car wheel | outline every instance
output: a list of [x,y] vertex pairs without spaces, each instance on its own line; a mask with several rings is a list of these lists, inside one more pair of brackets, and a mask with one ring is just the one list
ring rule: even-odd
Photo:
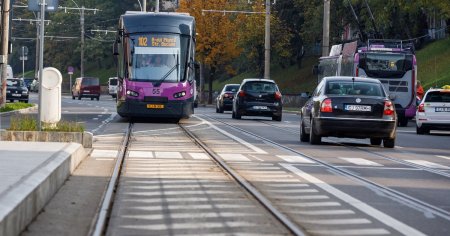
[[8,100],[12,103],[15,101],[13,100]]
[[217,105],[216,106],[216,113],[219,113],[219,109]]
[[320,136],[316,134],[315,135],[314,128],[314,123],[312,118],[311,120],[310,132],[310,136],[309,138],[310,144],[317,145],[315,144],[320,144],[321,142],[321,136]]
[[78,100],[81,100],[82,96],[80,95],[78,95]]
[[242,115],[238,112],[240,111],[236,111],[235,114],[235,118],[237,119],[241,119],[242,117]]
[[28,100],[24,100],[24,103],[28,103],[30,101]]
[[219,113],[224,113],[224,108],[220,106],[219,107]]
[[408,119],[404,117],[400,118],[398,120],[398,126],[403,127],[407,127],[408,123]]
[[309,136],[310,135],[306,134],[303,120],[301,118],[300,123],[300,141],[303,142],[308,142],[309,140]]
[[395,138],[385,138],[387,139],[383,139],[383,146],[386,148],[394,148],[395,144]]
[[89,98],[92,100],[94,100],[94,97]]
[[99,97],[100,99],[99,95],[97,98],[96,96],[96,100],[99,101]]
[[232,119],[236,119],[235,114],[234,110],[233,112],[232,110]]
[[75,97],[72,92],[72,98],[74,101]]
[[377,146],[381,145],[382,141],[382,139],[380,138],[370,138],[370,143],[371,145],[375,145]]
[[281,115],[279,116],[272,116],[272,120],[275,121],[281,121],[282,120],[282,116]]
[[416,134],[421,135],[425,134],[429,134],[430,132],[430,130],[426,128],[420,127],[419,128],[416,124]]

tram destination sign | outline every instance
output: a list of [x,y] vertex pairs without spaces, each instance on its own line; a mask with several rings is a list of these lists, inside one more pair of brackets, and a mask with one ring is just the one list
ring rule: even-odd
[[[41,4],[43,0],[28,0],[28,9],[31,11],[37,12],[41,11]],[[57,10],[58,8],[58,6],[59,0],[45,0],[45,5],[46,3],[45,10],[47,12],[53,12]]]
[[138,46],[141,47],[176,47],[177,45],[177,39],[176,37],[164,36],[140,36],[138,39]]

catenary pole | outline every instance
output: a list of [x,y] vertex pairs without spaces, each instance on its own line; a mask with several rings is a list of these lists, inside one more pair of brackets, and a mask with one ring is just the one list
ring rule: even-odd
[[157,12],[158,13],[160,8],[159,4],[159,0],[156,0],[155,7],[155,12]]
[[39,45],[39,49],[40,47],[39,54],[39,96],[38,117],[38,130],[40,131],[42,130],[41,115],[43,103],[42,98],[42,89],[43,73],[44,43],[44,36],[45,32],[44,30],[45,26],[44,21],[45,23],[45,12],[46,0],[42,0],[41,3],[41,12],[40,17],[41,15],[40,22],[40,33],[39,38],[40,36]]
[[322,52],[322,56],[328,56],[329,52],[329,41],[330,21],[330,4],[331,0],[324,0],[324,8],[323,27],[323,33]]
[[1,84],[0,95],[1,93],[0,100],[0,107],[4,107],[6,103],[6,91],[7,69],[8,62],[9,44],[9,24],[10,4],[10,0],[2,0],[1,13],[2,11],[1,18],[2,27],[1,38],[0,58],[1,72]]
[[143,12],[146,12],[147,6],[146,8],[147,0],[143,0]]
[[85,17],[84,19],[85,8],[83,5],[81,8],[80,20],[81,28],[81,51],[80,68],[80,77],[84,77],[84,55],[85,37]]
[[265,28],[265,59],[264,74],[264,78],[266,79],[270,79],[270,7],[271,3],[270,0],[266,0],[266,9]]

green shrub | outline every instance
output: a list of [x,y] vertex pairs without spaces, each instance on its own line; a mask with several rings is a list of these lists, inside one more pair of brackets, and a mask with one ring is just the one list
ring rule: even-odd
[[24,103],[18,102],[16,103],[6,103],[5,106],[0,108],[0,112],[5,112],[17,110],[28,108],[34,106],[34,104]]
[[[37,118],[29,115],[17,115],[11,117],[10,126],[8,130],[15,131],[37,131],[38,129]],[[42,123],[42,131],[63,132],[83,132],[85,129],[83,124],[72,121],[59,121],[54,127],[50,124]]]

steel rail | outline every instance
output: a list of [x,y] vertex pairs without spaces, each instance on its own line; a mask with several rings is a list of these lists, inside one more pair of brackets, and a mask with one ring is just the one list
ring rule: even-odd
[[353,179],[380,191],[391,197],[396,198],[400,201],[402,201],[408,205],[411,205],[423,211],[428,212],[441,217],[446,220],[450,221],[450,212],[430,204],[398,191],[385,186],[381,185],[363,177],[357,175],[343,168],[337,167],[333,165],[288,147],[243,129],[232,125],[220,120],[205,114],[204,116],[221,123],[235,130],[245,134],[249,135],[266,142],[272,144],[272,145],[288,151],[299,155],[305,158],[316,162],[321,165],[334,171],[342,175]]
[[106,191],[103,197],[101,206],[99,212],[97,213],[97,217],[94,230],[90,235],[97,236],[104,235],[106,228],[107,224],[107,220],[110,216],[112,204],[114,198],[114,194],[118,184],[120,178],[120,174],[125,157],[131,135],[131,132],[133,127],[133,123],[129,123],[127,131],[123,140],[122,144],[116,157],[116,161],[113,172]]
[[304,231],[289,219],[286,215],[282,213],[261,193],[246,180],[230,167],[213,151],[204,143],[189,130],[178,123],[178,124],[183,131],[198,145],[207,153],[211,156],[215,163],[234,178],[240,185],[258,201],[279,221],[290,231],[295,235],[302,236],[308,235]]
[[[399,159],[390,157],[371,150],[366,150],[362,148],[349,145],[331,140],[328,139],[329,142],[345,147],[349,149],[354,149],[362,151],[367,153],[372,154],[389,161],[395,162],[395,163],[404,165],[424,171],[439,175],[443,177],[450,178],[450,173],[448,173],[444,171],[438,170],[428,167],[413,163]],[[300,132],[295,131],[274,125],[264,121],[259,121],[262,123],[282,130],[295,134],[300,134]]]

